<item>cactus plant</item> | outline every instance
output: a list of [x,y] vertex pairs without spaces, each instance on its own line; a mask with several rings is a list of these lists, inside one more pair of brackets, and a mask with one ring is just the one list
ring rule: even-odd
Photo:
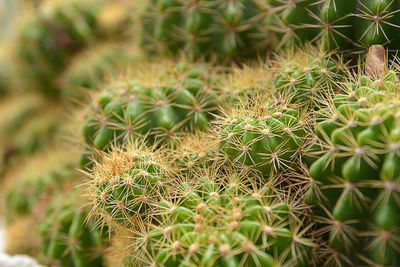
[[188,0],[184,1],[170,0],[150,0],[144,11],[142,26],[142,45],[145,49],[155,52],[165,51],[174,53],[179,50],[183,50],[188,54],[196,57],[212,53],[233,58],[240,56],[252,56],[265,51],[270,47],[277,49],[284,47],[292,47],[308,41],[321,43],[324,49],[364,49],[375,44],[384,44],[393,49],[397,49],[400,18],[398,2],[393,0],[369,0],[365,1],[357,0],[346,1],[340,0],[323,0],[318,2],[311,0],[253,0],[249,1],[233,0]]
[[124,150],[114,147],[108,154],[104,152],[100,162],[95,162],[94,170],[91,173],[91,178],[88,189],[92,206],[91,215],[98,220],[98,225],[106,225],[112,227],[117,224],[126,225],[132,225],[142,217],[146,217],[163,194],[167,194],[168,188],[171,183],[171,171],[162,153],[154,149],[146,148],[142,143],[134,142],[136,143],[127,144]]
[[[113,142],[122,143],[146,136],[149,141],[159,144],[163,143],[173,146],[179,134],[196,129],[208,129],[208,121],[216,107],[217,96],[213,89],[209,87],[209,80],[207,68],[202,65],[188,69],[182,65],[177,66],[166,64],[177,71],[175,77],[174,72],[162,75],[165,67],[155,64],[153,66],[144,69],[146,75],[152,73],[160,76],[155,83],[145,75],[141,82],[137,75],[135,80],[121,80],[111,84],[97,96],[86,112],[86,116],[83,128],[83,133],[86,144],[100,150],[106,150]],[[85,156],[82,161],[82,165],[86,164]]]
[[292,266],[307,266],[312,261],[309,254],[314,243],[307,236],[309,227],[302,224],[302,217],[301,206],[283,199],[271,188],[267,186],[256,186],[251,190],[242,188],[244,180],[250,179],[239,173],[228,172],[224,175],[210,175],[207,171],[198,173],[199,177],[191,179],[198,182],[183,182],[177,190],[181,196],[176,201],[161,200],[159,205],[156,219],[136,241],[136,249],[133,253],[134,257],[141,260],[144,266],[272,266],[288,264]]
[[[8,166],[8,162],[11,156],[17,152],[14,148],[17,134],[21,133],[21,129],[25,128],[32,118],[36,116],[41,117],[43,112],[42,107],[44,103],[44,100],[36,95],[28,94],[22,96],[16,93],[10,94],[3,98],[0,103],[0,113],[4,115],[0,118],[0,151],[1,155],[0,166],[0,172],[3,172]],[[25,132],[25,136],[29,136],[29,134]],[[15,135],[10,135],[11,131]]]
[[320,224],[320,234],[325,238],[329,245],[330,256],[327,261],[330,266],[337,264],[345,265],[349,264],[364,265],[397,266],[400,262],[398,247],[399,232],[397,228],[400,222],[398,214],[400,208],[399,197],[399,140],[397,132],[399,128],[400,104],[397,96],[398,88],[398,78],[394,70],[388,70],[379,77],[360,76],[357,83],[350,83],[346,88],[348,94],[338,94],[333,99],[330,106],[320,113],[319,122],[314,131],[318,137],[317,142],[323,145],[318,152],[319,158],[310,166],[309,171],[312,178],[310,182],[310,188],[306,194],[306,202],[312,206],[317,220]]
[[340,59],[334,60],[331,55],[322,49],[318,49],[306,44],[302,49],[290,50],[282,56],[281,53],[276,56],[277,59],[274,63],[277,74],[275,77],[275,87],[278,92],[293,103],[297,103],[302,109],[320,107],[327,97],[337,91],[337,87],[341,80],[341,73],[344,73],[345,65]]
[[270,11],[265,18],[265,27],[271,31],[276,33],[276,47],[292,46],[294,44],[299,44],[307,40],[316,40],[320,42],[325,49],[341,49],[366,48],[372,45],[387,43],[390,48],[399,48],[397,38],[399,31],[398,25],[400,16],[397,11],[399,7],[397,1],[387,0],[369,0],[365,1],[357,0],[346,1],[340,0],[325,0],[316,2],[311,0],[281,1],[271,1],[260,1],[262,6],[267,6]]
[[142,17],[142,46],[147,50],[154,52],[159,52],[161,51],[173,53],[178,51],[178,49],[182,49],[189,55],[195,57],[199,57],[211,52],[222,56],[231,58],[250,54],[261,50],[265,47],[258,46],[257,32],[257,24],[260,20],[258,9],[253,0],[249,1],[235,0],[231,1],[215,0],[192,0],[182,1],[170,0],[168,1],[158,0],[149,1]]
[[270,101],[264,97],[260,97],[244,103],[230,111],[218,121],[218,126],[220,138],[220,149],[223,155],[232,162],[242,167],[259,171],[268,177],[272,177],[281,172],[295,169],[300,161],[303,148],[309,132],[306,113],[301,113],[296,109],[289,106],[282,102],[274,101]]

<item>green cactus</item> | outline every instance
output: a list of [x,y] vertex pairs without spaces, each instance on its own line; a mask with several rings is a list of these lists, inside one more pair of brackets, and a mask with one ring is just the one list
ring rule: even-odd
[[242,188],[243,180],[250,179],[243,174],[228,173],[224,175],[213,176],[203,171],[192,183],[182,182],[177,190],[181,196],[173,201],[163,200],[159,202],[158,212],[153,224],[148,227],[141,237],[136,239],[136,251],[133,252],[134,258],[142,260],[142,266],[274,266],[287,264],[291,266],[307,266],[311,263],[310,252],[313,246],[312,240],[307,237],[309,227],[302,225],[304,217],[301,210],[301,206],[283,199],[271,188],[267,186],[255,186],[252,190]]
[[164,193],[165,195],[171,182],[171,170],[165,162],[165,155],[159,152],[154,149],[150,149],[139,143],[126,144],[124,151],[116,147],[109,153],[104,153],[101,162],[95,163],[94,169],[91,173],[90,185],[88,188],[93,207],[90,214],[97,219],[99,225],[106,225],[112,227],[118,224],[123,225],[131,226],[140,219],[148,214]]
[[312,206],[320,226],[320,233],[326,240],[330,247],[329,251],[331,256],[328,260],[327,266],[343,265],[363,265],[396,266],[400,263],[398,245],[400,217],[398,216],[400,209],[399,170],[400,144],[399,134],[400,104],[395,92],[398,91],[398,79],[395,73],[389,69],[380,79],[372,79],[366,76],[360,76],[358,83],[350,83],[346,89],[348,94],[337,94],[331,102],[331,106],[320,112],[315,132],[318,137],[317,142],[322,144],[322,149],[317,150],[318,159],[310,166],[309,173],[312,178],[310,182],[310,187],[305,197],[306,202]]
[[77,199],[79,192],[69,191],[58,199],[51,202],[47,207],[45,217],[40,223],[38,227],[39,232],[42,236],[42,240],[40,250],[43,261],[52,265],[63,266],[84,267],[97,266],[103,266],[102,259],[102,250],[105,243],[103,235],[100,230],[94,228],[93,221],[86,221],[87,213],[81,206]]
[[150,52],[156,52],[175,53],[180,49],[185,51],[189,55],[195,57],[201,57],[207,54],[212,53],[231,58],[251,54],[261,50],[266,47],[259,44],[257,34],[258,32],[257,25],[260,20],[259,11],[253,0],[248,1],[238,0],[187,0],[183,1],[175,0],[156,0],[149,1],[142,17],[142,38],[141,42],[143,47]]
[[[152,82],[144,77],[143,82],[137,81],[121,80],[115,83],[111,83],[106,90],[100,93],[87,109],[85,121],[82,129],[86,144],[99,150],[106,150],[112,143],[122,143],[146,136],[149,142],[173,146],[179,134],[197,129],[203,130],[208,128],[208,122],[216,108],[217,95],[210,86],[210,78],[207,69],[202,66],[184,69],[183,65],[177,66],[166,65],[178,71],[174,74],[169,73],[165,76],[162,72],[164,68],[161,63],[150,68],[144,68],[145,74],[152,73],[158,75],[159,82]],[[83,155],[82,166],[87,162],[87,156]]]
[[288,0],[282,1],[269,0],[265,1],[260,1],[263,6],[268,2],[270,11],[265,18],[265,26],[269,31],[274,32],[277,36],[276,47],[280,48],[302,43],[305,41],[317,41],[321,43],[325,49],[334,49],[338,48],[343,49],[366,48],[375,44],[388,44],[388,47],[395,49],[399,48],[398,42],[400,15],[398,11],[399,5],[398,1],[386,0],[352,0],[348,1],[340,0],[325,0],[316,2],[311,0]]
[[203,56],[212,53],[225,57],[233,58],[243,56],[252,56],[265,51],[270,47],[277,49],[302,44],[308,41],[321,43],[324,49],[363,49],[375,44],[385,44],[392,49],[399,49],[398,42],[400,15],[397,11],[400,7],[398,1],[390,0],[353,0],[349,1],[339,0],[251,0],[247,1],[237,0],[154,0],[149,2],[144,11],[142,22],[142,47],[152,52],[176,53],[179,49],[195,57]]
[[304,109],[318,107],[322,105],[326,98],[333,94],[341,81],[341,74],[345,70],[345,66],[340,59],[335,61],[326,51],[309,46],[305,46],[302,50],[291,50],[283,56],[277,55],[277,59],[275,63],[277,74],[275,78],[275,88],[284,98],[288,98],[291,103],[295,103]]
[[309,132],[307,124],[307,113],[301,113],[297,110],[277,101],[275,105],[263,97],[252,99],[251,103],[245,103],[234,109],[223,117],[218,122],[218,126],[220,138],[220,149],[224,157],[244,168],[248,168],[259,171],[265,176],[273,177],[278,173],[295,169],[299,162],[301,157],[303,148]]

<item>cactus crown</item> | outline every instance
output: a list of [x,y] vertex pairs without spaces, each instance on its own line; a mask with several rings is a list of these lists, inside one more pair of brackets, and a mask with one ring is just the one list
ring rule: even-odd
[[95,161],[93,172],[89,173],[90,178],[88,190],[93,207],[90,213],[97,219],[98,226],[101,227],[105,224],[111,227],[121,225],[131,226],[139,220],[147,216],[158,202],[161,197],[169,192],[169,187],[172,183],[171,170],[168,164],[165,162],[166,158],[164,154],[154,148],[147,148],[144,144],[137,142],[133,142],[126,145],[125,149],[121,149],[117,147],[113,147],[109,153],[100,152],[103,156],[101,162]]

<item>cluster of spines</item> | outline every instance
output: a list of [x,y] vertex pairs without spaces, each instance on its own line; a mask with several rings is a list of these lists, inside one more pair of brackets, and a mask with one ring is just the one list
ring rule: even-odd
[[169,149],[169,153],[172,159],[176,166],[176,169],[184,175],[189,175],[208,168],[212,163],[221,162],[222,164],[222,159],[220,159],[218,152],[218,147],[217,140],[211,136],[206,132],[196,132],[187,134],[179,141],[174,149]]
[[88,189],[92,205],[91,215],[99,220],[97,224],[101,227],[105,225],[112,227],[120,225],[131,226],[151,213],[154,207],[163,196],[167,194],[172,183],[171,169],[166,162],[165,157],[161,152],[156,152],[155,149],[147,148],[142,144],[136,142],[126,145],[125,149],[113,148],[108,154],[104,153],[101,162],[95,162]]
[[151,224],[146,227],[142,236],[137,239],[134,254],[143,261],[144,265],[155,266],[273,266],[277,264],[289,264],[293,266],[301,266],[306,265],[312,260],[309,255],[314,243],[307,237],[309,228],[303,224],[303,216],[301,210],[301,205],[285,201],[271,188],[267,186],[258,186],[254,182],[252,190],[243,186],[249,181],[245,174],[228,172],[225,176],[221,175],[214,177],[209,173],[205,173],[198,178],[197,182],[183,182],[177,190],[179,197],[172,201],[162,200],[159,204],[157,215]]
[[301,113],[295,108],[290,107],[283,102],[269,100],[264,97],[257,97],[249,101],[245,101],[240,105],[229,112],[217,122],[219,131],[220,141],[220,151],[224,157],[234,164],[246,169],[251,169],[259,171],[268,177],[273,177],[277,174],[282,172],[296,169],[300,161],[304,146],[309,135],[309,131],[307,123],[308,117],[306,113]]
[[310,41],[319,41],[325,49],[343,49],[364,48],[376,44],[389,44],[392,48],[397,48],[396,42],[398,30],[399,15],[397,11],[398,5],[397,1],[385,0],[371,0],[365,1],[355,0],[349,1],[337,0],[313,1],[308,0],[304,1],[270,1],[269,13],[265,20],[265,25],[271,32],[275,32],[279,40],[276,45],[278,47],[289,47],[295,44],[300,44],[306,40]]
[[320,108],[324,101],[337,90],[338,85],[346,68],[341,59],[334,60],[333,56],[322,49],[318,49],[310,46],[305,46],[302,50],[295,52],[291,50],[283,56],[277,56],[277,60],[272,64],[276,67],[275,84],[275,89],[285,98],[289,101],[298,105],[300,109],[312,109],[316,107]]

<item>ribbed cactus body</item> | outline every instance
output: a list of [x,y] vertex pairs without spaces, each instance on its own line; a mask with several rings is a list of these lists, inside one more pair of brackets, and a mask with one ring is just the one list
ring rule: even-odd
[[142,46],[146,49],[153,52],[158,52],[163,51],[167,53],[173,53],[181,49],[194,57],[203,57],[211,52],[212,53],[231,58],[238,56],[251,54],[262,48],[257,42],[257,23],[259,20],[259,10],[253,1],[249,1],[235,0],[231,1],[219,0],[189,0],[185,1],[167,0],[150,1],[143,15]]
[[283,103],[276,105],[260,103],[262,104],[251,107],[244,107],[235,109],[220,122],[220,149],[224,156],[232,162],[238,164],[243,167],[258,170],[266,176],[272,176],[285,170],[293,169],[299,161],[301,151],[308,133],[307,127],[304,121],[304,114],[300,114],[298,110],[286,107]]
[[271,188],[264,186],[246,194],[240,189],[240,184],[233,176],[229,178],[231,183],[224,185],[206,176],[201,179],[199,184],[195,186],[182,182],[178,190],[182,195],[177,203],[164,200],[159,203],[158,215],[155,219],[156,223],[150,227],[148,232],[143,234],[142,238],[137,239],[137,258],[141,259],[144,265],[171,266],[273,266],[286,263],[292,266],[307,266],[309,260],[308,255],[313,245],[311,240],[305,237],[301,229],[301,212],[295,207],[279,198]]
[[395,266],[399,264],[400,260],[397,248],[399,233],[397,227],[400,222],[399,212],[400,205],[397,200],[399,196],[399,180],[400,174],[398,166],[400,161],[399,116],[399,103],[393,91],[394,82],[397,78],[390,70],[378,81],[364,76],[359,79],[359,84],[350,86],[355,91],[350,91],[349,95],[336,95],[333,101],[334,106],[330,110],[330,118],[322,117],[315,131],[321,141],[323,148],[319,157],[310,167],[309,171],[313,181],[310,189],[306,194],[306,202],[313,205],[318,220],[321,224],[321,231],[336,256],[331,259],[331,264],[378,264],[384,266]]
[[88,109],[86,120],[83,126],[83,133],[87,145],[92,146],[100,150],[106,150],[112,143],[121,143],[134,140],[140,137],[147,136],[149,142],[173,146],[179,135],[184,132],[190,132],[196,129],[204,130],[208,128],[208,122],[212,117],[212,112],[216,109],[217,101],[217,95],[212,88],[208,87],[208,82],[202,79],[202,70],[194,67],[181,81],[172,77],[163,82],[148,86],[138,82],[121,81],[110,85],[111,90],[107,90],[100,94]]
[[305,0],[285,0],[281,1],[269,0],[256,1],[226,0],[189,0],[185,1],[168,0],[149,1],[142,20],[142,46],[149,51],[159,53],[174,53],[181,50],[194,57],[216,54],[223,57],[236,58],[242,56],[253,56],[270,48],[279,49],[283,47],[290,47],[308,42],[320,42],[325,49],[364,49],[375,44],[384,44],[393,49],[399,48],[398,42],[400,15],[397,11],[400,7],[398,1],[384,0],[352,0],[348,1],[340,0],[325,0],[321,1]]
[[276,47],[285,47],[302,43],[307,40],[321,42],[324,48],[329,49],[334,49],[338,48],[343,49],[366,48],[375,44],[386,44],[390,47],[395,49],[399,47],[397,37],[399,30],[398,25],[400,16],[397,11],[399,7],[398,1],[384,0],[370,0],[364,1],[354,0],[346,1],[340,0],[308,1],[301,0],[291,1],[270,1],[270,14],[265,20],[266,27],[277,34],[277,38]]
[[341,80],[341,74],[345,66],[340,60],[335,60],[328,54],[324,51],[309,47],[305,47],[302,51],[290,52],[286,55],[277,59],[276,64],[277,73],[275,77],[275,89],[281,94],[283,98],[287,98],[292,103],[297,103],[300,109],[320,107],[327,97],[333,94]]

